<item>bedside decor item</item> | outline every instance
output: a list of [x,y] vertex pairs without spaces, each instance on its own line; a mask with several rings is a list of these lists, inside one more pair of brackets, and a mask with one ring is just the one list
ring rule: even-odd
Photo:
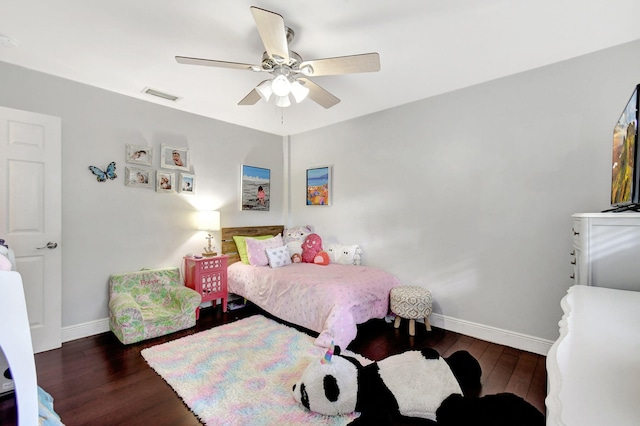
[[107,179],[112,180],[117,178],[117,174],[115,173],[116,167],[116,163],[111,161],[104,171],[99,168],[95,166],[89,166],[88,169],[95,175],[98,182],[105,182]]
[[[311,413],[295,401],[291,394],[291,387],[300,376],[308,363],[322,357],[326,349],[314,345],[312,336],[259,315],[255,315],[231,323],[142,350],[141,354],[152,369],[166,381],[204,425],[210,425],[343,425],[356,418],[355,414],[330,418],[317,414]],[[370,363],[368,359],[346,350],[344,354],[352,356],[363,364]]]
[[270,169],[263,168],[245,165],[242,165],[241,172],[241,210],[254,210],[269,211],[270,197]]
[[137,145],[127,144],[126,147],[126,152],[125,161],[128,163],[140,165],[151,166],[153,157],[153,148],[151,147]]
[[125,167],[125,186],[133,186],[151,188],[151,174],[150,170],[143,169],[135,167]]
[[156,172],[156,192],[167,192],[165,193],[175,192],[174,175],[173,173],[168,173],[158,170]]
[[217,254],[215,251],[215,246],[212,246],[212,241],[214,238],[213,231],[220,231],[220,211],[200,211],[199,214],[199,222],[198,224],[199,230],[207,231],[207,235],[206,239],[208,242],[207,246],[203,248],[202,256],[206,257],[217,256]]
[[176,169],[187,171],[191,170],[190,169],[190,158],[188,149],[184,147],[175,147],[162,144],[161,147],[161,168]]
[[195,190],[195,175],[183,173],[179,173],[179,177],[178,192],[188,194],[194,194]]
[[307,205],[329,206],[331,202],[331,166],[325,166],[309,169],[306,170],[306,187],[307,191],[306,200]]

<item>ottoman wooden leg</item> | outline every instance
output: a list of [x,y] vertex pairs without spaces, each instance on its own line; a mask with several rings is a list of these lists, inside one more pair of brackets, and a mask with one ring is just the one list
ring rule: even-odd
[[411,336],[415,336],[415,319],[410,319],[409,326],[409,335]]
[[425,317],[424,321],[425,321],[426,330],[428,331],[432,331],[430,323],[428,317]]
[[394,323],[394,327],[397,328],[399,328],[401,320],[401,317],[400,316],[396,316]]

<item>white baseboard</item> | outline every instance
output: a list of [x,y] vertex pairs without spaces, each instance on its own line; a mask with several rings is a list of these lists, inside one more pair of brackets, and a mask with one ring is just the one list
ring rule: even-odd
[[90,336],[110,331],[109,322],[109,318],[102,319],[80,324],[62,328],[62,343]]
[[[546,356],[549,350],[554,342],[547,340],[523,334],[462,320],[445,316],[440,314],[433,313],[430,317],[430,322],[433,326],[491,342]],[[62,329],[62,343],[98,334],[109,331],[109,318],[103,319],[67,327]]]
[[546,356],[551,347],[554,342],[544,339],[493,327],[449,317],[439,314],[433,313],[430,317],[430,322],[433,326],[483,340]]

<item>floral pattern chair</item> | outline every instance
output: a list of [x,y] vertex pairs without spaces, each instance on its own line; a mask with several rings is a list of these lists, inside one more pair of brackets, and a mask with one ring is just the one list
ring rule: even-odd
[[130,273],[114,274],[110,276],[110,293],[109,310],[110,328],[122,343],[128,344],[167,334],[194,326],[196,322],[196,310],[201,302],[201,294],[181,284],[179,267],[145,270]]

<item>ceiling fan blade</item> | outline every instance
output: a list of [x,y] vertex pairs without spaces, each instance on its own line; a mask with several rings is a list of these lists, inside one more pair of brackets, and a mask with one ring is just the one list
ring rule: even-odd
[[254,71],[258,71],[263,70],[261,66],[249,64],[222,61],[206,59],[187,57],[180,56],[176,56],[175,58],[177,62],[182,64],[197,65],[224,68],[238,69]]
[[308,76],[322,76],[352,73],[371,72],[376,72],[380,70],[379,53],[368,53],[363,54],[339,57],[321,59],[306,61],[302,62],[299,67],[302,73]]
[[298,78],[297,81],[301,82],[305,87],[309,89],[308,97],[315,102],[327,109],[332,107],[339,103],[340,99],[336,97],[327,91],[310,80],[305,78]]
[[265,49],[269,56],[279,63],[289,64],[289,50],[287,38],[287,34],[284,23],[284,18],[279,14],[252,6],[250,8],[257,26],[258,31],[263,42]]
[[261,98],[261,97],[258,92],[254,89],[246,95],[238,104],[239,105],[255,105]]

